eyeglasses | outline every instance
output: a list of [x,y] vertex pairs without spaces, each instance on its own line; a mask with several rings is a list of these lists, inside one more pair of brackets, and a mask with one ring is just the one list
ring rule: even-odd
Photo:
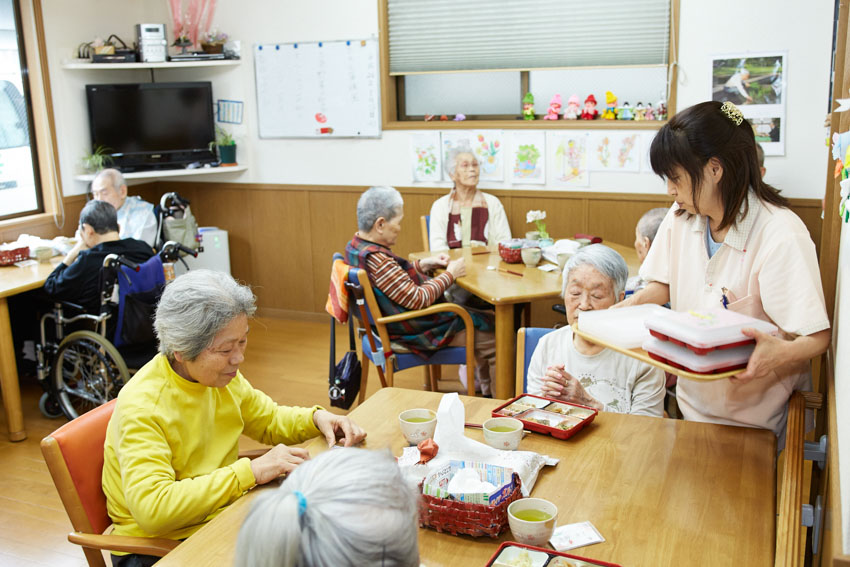
[[461,162],[457,163],[457,168],[460,169],[478,169],[480,164],[476,161],[469,162],[463,161],[465,162]]

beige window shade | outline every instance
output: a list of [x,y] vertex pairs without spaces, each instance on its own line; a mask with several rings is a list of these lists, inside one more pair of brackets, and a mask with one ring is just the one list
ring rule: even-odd
[[479,70],[533,69],[668,64],[670,14],[670,0],[604,0],[593,2],[570,0],[388,0],[390,75]]

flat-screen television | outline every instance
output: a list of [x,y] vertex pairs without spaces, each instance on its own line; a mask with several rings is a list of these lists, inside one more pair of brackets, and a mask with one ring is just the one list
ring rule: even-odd
[[181,82],[174,83],[106,84],[86,85],[91,137],[93,149],[100,147],[113,158],[115,167],[123,171],[178,168],[217,161],[209,145],[215,138],[211,82]]

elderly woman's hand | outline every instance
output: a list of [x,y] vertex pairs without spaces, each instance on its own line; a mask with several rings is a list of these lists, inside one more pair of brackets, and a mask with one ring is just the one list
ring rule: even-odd
[[448,254],[442,253],[437,255],[420,260],[419,265],[421,270],[425,272],[429,272],[437,268],[445,268],[449,262],[450,258]]
[[455,280],[466,275],[465,262],[463,258],[459,258],[448,263],[446,270],[451,273]]
[[543,379],[542,395],[546,397],[550,397],[591,407],[601,411],[605,407],[591,396],[590,396],[578,380],[566,371],[564,364],[547,367],[546,374]]
[[344,439],[344,446],[348,447],[361,442],[367,435],[356,423],[346,416],[342,416],[334,414],[325,410],[317,410],[313,415],[313,422],[319,430],[324,436],[330,447],[334,446],[339,439]]
[[257,484],[261,485],[269,482],[284,474],[290,473],[299,465],[310,458],[309,452],[305,449],[278,444],[263,455],[251,461],[251,468]]

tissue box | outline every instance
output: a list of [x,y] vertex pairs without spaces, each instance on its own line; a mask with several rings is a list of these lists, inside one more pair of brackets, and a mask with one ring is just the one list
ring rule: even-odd
[[[455,461],[451,460],[449,464],[429,474],[423,481],[419,507],[420,526],[432,528],[439,532],[447,532],[454,535],[463,534],[479,537],[484,535],[495,538],[504,531],[508,524],[507,508],[510,503],[521,497],[521,482],[519,476],[508,469],[491,464]],[[489,494],[463,494],[450,497],[446,489],[449,481],[458,469],[474,467],[483,473],[482,478],[501,488]]]

